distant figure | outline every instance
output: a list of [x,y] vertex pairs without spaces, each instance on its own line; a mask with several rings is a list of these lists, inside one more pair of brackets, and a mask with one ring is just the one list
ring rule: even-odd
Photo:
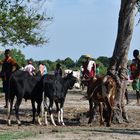
[[46,74],[47,74],[47,69],[45,65],[41,62],[39,62],[39,66],[38,70],[39,68],[39,72],[42,76]]
[[133,79],[132,86],[134,91],[135,90],[136,91],[137,103],[139,106],[140,104],[140,61],[139,50],[134,50],[133,53],[134,59],[132,60],[132,64],[130,65],[131,75],[131,79]]
[[29,59],[28,62],[29,63],[25,66],[24,70],[28,72],[29,72],[29,73],[32,77],[34,74],[35,68],[32,63],[32,59]]
[[19,67],[15,60],[10,56],[10,52],[11,53],[9,49],[6,49],[4,54],[5,56],[5,58],[0,62],[2,65],[1,76],[3,83],[3,90],[5,94],[5,101],[6,105],[3,107],[7,108],[8,102],[8,86],[9,80],[13,70],[15,69],[19,69]]
[[[88,84],[87,80],[92,78],[97,79],[95,78],[96,72],[96,65],[95,61],[91,60],[91,56],[89,55],[84,55],[85,60],[82,64],[82,70],[81,85],[83,91],[86,85],[88,88]],[[88,97],[86,96],[85,96],[86,98]]]
[[61,64],[57,63],[56,66],[56,68],[54,72],[55,77],[62,77],[62,73]]
[[82,66],[83,68],[83,74],[82,72],[83,78],[88,79],[94,77],[95,77],[96,71],[96,63],[92,60],[91,59],[90,55],[85,55],[85,61]]

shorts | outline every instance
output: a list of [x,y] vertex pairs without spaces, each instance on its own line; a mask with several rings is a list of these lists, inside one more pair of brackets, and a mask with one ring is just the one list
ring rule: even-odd
[[132,83],[132,86],[133,90],[140,91],[140,79],[134,79]]

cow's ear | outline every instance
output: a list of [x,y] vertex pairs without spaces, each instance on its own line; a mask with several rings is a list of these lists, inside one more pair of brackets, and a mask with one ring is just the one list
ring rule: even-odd
[[68,75],[72,76],[73,75],[73,71]]

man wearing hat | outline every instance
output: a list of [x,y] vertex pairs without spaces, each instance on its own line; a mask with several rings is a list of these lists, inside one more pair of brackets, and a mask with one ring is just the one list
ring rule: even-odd
[[54,72],[55,77],[62,77],[62,72],[61,65],[62,64],[58,63],[56,64],[56,68]]
[[88,55],[84,55],[85,61],[82,66],[83,68],[83,73],[82,71],[83,78],[88,79],[94,77],[95,77],[96,70],[95,72],[96,68],[96,64],[95,61],[91,60],[91,56],[87,54]]
[[7,108],[8,96],[8,86],[9,80],[13,70],[16,68],[17,69],[19,69],[19,67],[15,60],[10,56],[10,50],[8,49],[6,49],[4,54],[5,56],[5,57],[1,62],[2,65],[1,76],[3,83],[3,90],[5,94],[5,99],[6,105],[3,107]]

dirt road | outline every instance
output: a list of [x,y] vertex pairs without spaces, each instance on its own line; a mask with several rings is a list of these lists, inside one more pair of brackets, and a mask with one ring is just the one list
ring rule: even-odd
[[104,139],[113,140],[140,140],[140,106],[137,106],[136,103],[135,94],[131,91],[129,92],[129,96],[130,102],[126,107],[128,114],[130,117],[132,121],[131,123],[126,123],[114,125],[113,123],[111,127],[99,126],[99,121],[95,122],[90,125],[87,124],[88,120],[85,116],[80,118],[80,121],[78,120],[79,114],[82,114],[88,110],[88,101],[86,100],[82,100],[83,94],[85,94],[85,92],[81,92],[81,90],[72,90],[67,94],[66,101],[64,107],[64,121],[66,125],[67,126],[59,126],[55,127],[50,124],[49,126],[43,126],[45,125],[40,126],[36,124],[31,126],[31,122],[30,122],[32,118],[31,107],[30,101],[25,102],[23,101],[21,106],[20,109],[20,117],[22,121],[22,126],[17,126],[14,115],[12,115],[13,125],[9,127],[9,126],[6,125],[6,109],[3,108],[4,104],[4,98],[0,98],[0,131],[19,131],[26,132],[30,131],[35,132],[36,136],[33,138],[27,138],[24,140],[45,140],[43,139],[50,140],[106,140]]

